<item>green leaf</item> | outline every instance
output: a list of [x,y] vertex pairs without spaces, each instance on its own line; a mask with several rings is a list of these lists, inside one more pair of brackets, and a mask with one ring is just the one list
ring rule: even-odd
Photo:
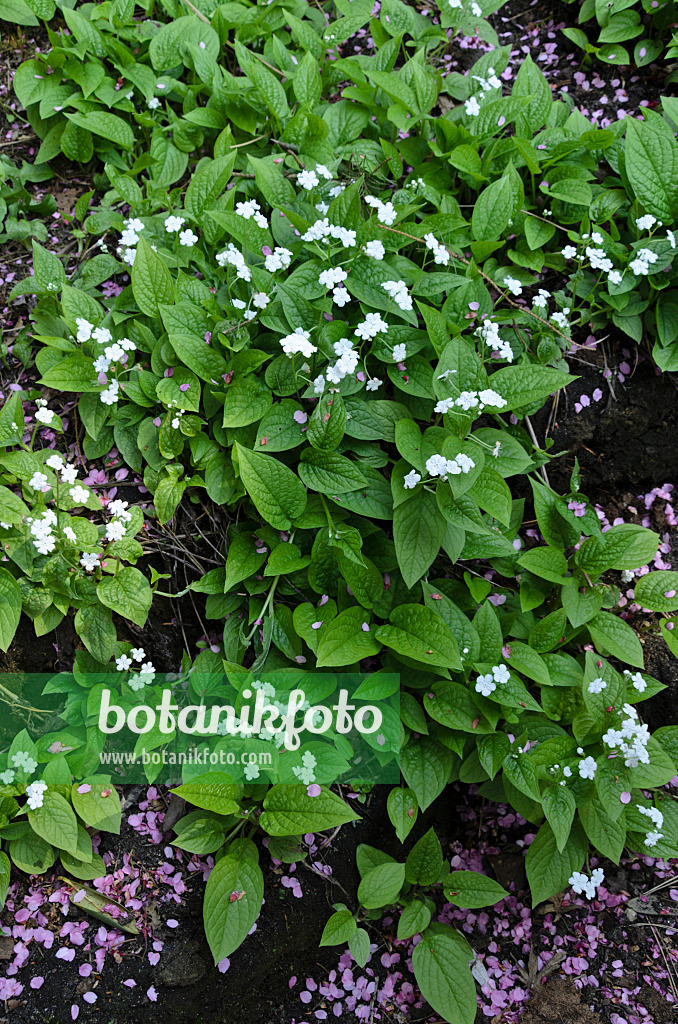
[[267,69],[257,56],[249,51],[236,39],[235,46],[236,57],[239,65],[253,84],[261,96],[273,117],[278,121],[289,114],[289,108],[284,90],[278,78]]
[[33,811],[28,811],[28,819],[34,832],[47,842],[58,848],[63,849],[72,854],[76,854],[78,846],[78,830],[76,817],[70,804],[56,790],[48,789],[43,795],[43,803],[41,807]]
[[500,239],[508,225],[513,211],[513,196],[511,183],[508,177],[503,177],[494,181],[483,190],[477,198],[473,209],[472,220],[473,238],[482,240],[493,241]]
[[474,871],[460,870],[451,873],[443,882],[443,889],[446,899],[455,905],[465,909],[476,909],[496,905],[509,894],[499,883],[485,875]]
[[477,1009],[475,983],[469,968],[470,957],[467,944],[460,941],[453,929],[438,925],[439,931],[430,926],[424,933],[412,956],[412,964],[415,977],[422,994],[431,1006],[444,1020],[458,1024],[473,1024]]
[[606,812],[601,802],[597,796],[592,796],[578,805],[579,817],[590,842],[599,853],[618,864],[625,845],[626,835],[626,826],[623,816],[614,821]]
[[390,624],[379,627],[375,634],[377,640],[401,654],[427,665],[438,666],[459,670],[462,666],[456,641],[450,629],[442,618],[429,608],[423,605],[405,604],[397,607],[390,613]]
[[515,788],[537,802],[541,800],[540,790],[535,767],[528,755],[523,753],[519,754],[509,753],[503,764],[503,774]]
[[345,944],[352,936],[356,930],[357,926],[354,916],[349,910],[344,909],[336,912],[330,917],[325,926],[319,943],[319,947]]
[[625,146],[625,161],[626,173],[638,200],[647,211],[665,223],[673,222],[676,209],[676,185],[678,164],[676,143],[674,137],[670,138],[647,123],[632,119],[627,126]]
[[231,176],[235,162],[236,153],[232,152],[224,156],[205,162],[193,175],[186,191],[185,202],[185,210],[198,222],[205,211],[211,209],[225,189]]
[[498,472],[490,466],[486,464],[468,492],[469,496],[477,502],[479,506],[506,526],[510,526],[512,502],[511,494],[507,484]]
[[663,570],[651,572],[642,577],[635,583],[634,600],[643,607],[652,611],[669,612],[678,609],[678,572]]
[[289,529],[292,520],[300,516],[306,505],[306,492],[302,483],[292,471],[273,457],[250,451],[237,442],[233,445],[237,456],[241,479],[251,499],[264,520],[277,529]]
[[581,869],[587,850],[587,842],[581,825],[576,820],[563,851],[559,851],[551,825],[547,822],[543,824],[529,848],[526,859],[526,869],[534,906],[565,889],[573,872]]
[[411,737],[401,753],[401,770],[408,787],[415,792],[419,807],[423,812],[440,794],[448,783],[455,755],[451,750],[429,737],[424,736],[416,738]]
[[446,523],[438,508],[435,495],[429,491],[422,489],[394,509],[393,532],[397,559],[400,570],[407,587],[410,588],[426,573],[438,554],[446,532]]
[[543,579],[557,583],[564,583],[568,566],[567,559],[559,550],[546,546],[542,546],[528,550],[518,558],[518,563],[535,575]]
[[395,829],[398,838],[402,844],[413,827],[418,817],[418,800],[413,790],[407,788],[395,787],[389,791],[387,802],[387,809],[389,818]]
[[15,579],[7,569],[0,568],[0,649],[5,652],[9,649],[19,624],[22,606],[22,598],[20,589]]
[[53,253],[43,248],[34,238],[32,242],[34,269],[34,277],[37,287],[42,291],[60,291],[66,282],[64,269],[60,259]]
[[337,493],[342,493],[356,490],[366,485],[367,480],[356,464],[351,462],[348,458],[333,452],[320,451],[314,448],[307,448],[302,451],[298,469],[301,480],[309,488],[331,496]]
[[357,895],[359,903],[367,909],[376,909],[389,906],[396,902],[405,881],[405,865],[394,862],[385,862],[374,867],[363,876],[359,886]]
[[268,792],[264,800],[264,811],[259,820],[260,826],[272,836],[300,835],[309,832],[319,832],[360,819],[342,799],[330,790],[323,787],[322,792],[316,797],[308,796],[305,786],[282,784],[273,786]]
[[85,605],[77,610],[74,623],[76,631],[95,660],[102,663],[107,663],[113,655],[118,633],[112,621],[111,611],[100,604]]
[[4,908],[7,892],[9,886],[11,871],[11,863],[8,856],[5,852],[0,852],[0,909]]
[[119,834],[121,823],[121,809],[119,797],[108,776],[92,775],[85,778],[78,783],[74,783],[71,788],[71,799],[75,812],[84,823],[94,829]]
[[569,836],[577,807],[576,801],[572,792],[567,786],[555,785],[546,787],[542,794],[542,804],[546,818],[551,826],[559,853],[563,852]]
[[129,124],[119,116],[105,111],[95,110],[88,113],[78,113],[65,111],[65,115],[72,124],[114,143],[124,149],[131,150],[134,145],[134,134]]
[[443,855],[440,842],[432,827],[417,842],[408,855],[405,866],[405,878],[409,883],[419,885],[431,885],[437,881],[443,866]]
[[238,788],[231,777],[226,772],[210,772],[194,777],[188,782],[171,791],[194,806],[224,815],[233,814],[239,810],[239,805],[237,801]]
[[602,612],[586,624],[592,639],[597,648],[604,653],[608,653],[635,667],[643,668],[643,651],[639,639],[631,627],[619,617],[607,612]]
[[404,907],[398,922],[398,926],[397,935],[398,939],[406,939],[424,931],[430,923],[431,919],[431,911],[428,906],[419,900],[415,899]]
[[97,596],[102,604],[124,617],[129,619],[141,627],[145,625],[152,602],[152,594],[149,582],[146,578],[138,569],[131,567],[124,567],[114,576],[104,577],[97,586]]
[[225,580],[223,589],[224,593],[230,592],[235,586],[255,573],[266,559],[267,555],[266,551],[257,552],[257,547],[263,546],[256,542],[253,535],[248,532],[241,532],[234,537],[228,549]]
[[492,374],[489,379],[490,386],[507,401],[502,411],[507,412],[525,407],[537,401],[541,401],[562,388],[577,378],[571,375],[552,368],[531,364],[512,367],[505,367]]
[[250,841],[246,841],[246,845],[239,847],[235,853],[229,853],[218,861],[211,873],[206,886],[203,910],[205,933],[216,964],[237,949],[248,935],[259,915],[263,900],[264,880],[258,861],[258,853],[255,845]]
[[380,651],[381,645],[376,638],[374,629],[370,626],[369,630],[363,630],[367,613],[360,607],[352,607],[344,610],[327,625],[318,648],[317,657],[317,667],[334,667],[353,664]]
[[174,289],[170,272],[162,259],[141,236],[137,247],[136,254],[131,274],[132,286],[135,301],[142,312],[153,318],[160,318],[160,306],[173,303]]
[[531,138],[534,133],[545,125],[552,106],[553,100],[550,87],[541,71],[528,54],[521,65],[512,88],[512,96],[529,98],[529,104],[518,116],[516,123],[517,133],[525,138]]
[[57,362],[40,378],[39,383],[46,387],[59,391],[76,392],[99,392],[103,389],[98,383],[92,359],[79,353],[75,355],[67,356]]

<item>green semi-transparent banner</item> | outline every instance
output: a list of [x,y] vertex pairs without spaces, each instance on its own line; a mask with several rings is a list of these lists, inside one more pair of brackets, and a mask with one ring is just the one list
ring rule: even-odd
[[[310,672],[295,668],[254,675],[243,668],[224,673],[154,674],[147,682],[112,667],[111,671],[61,673],[56,675],[4,673],[0,678],[0,788],[38,779],[47,764],[63,757],[76,780],[93,774],[108,775],[116,785],[150,782],[185,782],[211,772],[225,773],[238,784],[301,783],[305,785],[396,783],[400,782],[399,755],[401,740],[399,675],[387,672],[363,673]],[[29,776],[18,751],[37,764]]]

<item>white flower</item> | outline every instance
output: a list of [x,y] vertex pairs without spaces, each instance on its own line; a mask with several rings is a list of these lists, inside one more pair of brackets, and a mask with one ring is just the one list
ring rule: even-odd
[[105,533],[107,540],[113,542],[121,540],[126,534],[126,529],[123,523],[118,520],[114,520],[107,524]]
[[380,387],[383,382],[380,378],[370,378],[366,384],[366,391],[376,391]]
[[496,685],[491,674],[478,676],[475,685],[475,691],[479,693],[488,698],[492,692],[496,689]]
[[392,353],[392,357],[395,362],[403,362],[406,358],[406,345],[403,343],[399,343],[393,347]]
[[161,105],[159,97],[153,97],[148,100],[148,109],[153,110],[158,109]]
[[647,687],[647,683],[639,671],[629,676],[630,680],[633,686],[638,692],[643,693]]
[[128,671],[132,664],[132,659],[125,654],[123,654],[115,659],[116,667],[117,671]]
[[657,219],[652,214],[648,214],[636,219],[636,225],[639,231],[648,231],[657,223]]
[[108,388],[101,392],[100,397],[101,402],[106,405],[112,405],[118,402],[119,398],[119,385],[118,381],[114,379],[110,383]]
[[520,281],[509,276],[504,278],[504,284],[509,291],[515,296],[520,296],[523,290]]
[[4,785],[9,785],[14,782],[15,777],[15,773],[12,769],[8,769],[0,773],[0,781]]
[[13,754],[11,759],[16,769],[21,769],[28,774],[33,774],[37,767],[37,761],[26,751],[22,751],[21,750]]
[[421,480],[421,475],[414,470],[412,470],[404,477],[403,483],[404,489],[413,489]]
[[89,491],[80,485],[71,488],[69,492],[73,502],[77,505],[85,505],[89,499]]
[[260,211],[260,206],[257,201],[250,199],[244,202],[237,202],[235,210],[236,215],[240,216],[247,220],[255,217]]
[[70,484],[74,483],[77,478],[77,470],[75,466],[68,464],[61,469],[61,481],[64,483]]
[[155,674],[156,670],[151,662],[147,662],[140,665],[139,671],[140,675],[144,676],[148,676],[150,678],[145,682],[150,682]]
[[108,503],[107,510],[111,515],[119,518],[125,521],[130,521],[132,517],[130,512],[128,510],[128,502],[120,499],[116,499]]
[[572,770],[570,767],[566,766],[563,769],[563,773],[565,777],[570,778],[568,777],[572,777]]
[[300,353],[306,358],[310,358],[313,353],[317,352],[317,347],[311,344],[309,340],[310,336],[310,332],[299,327],[291,334],[279,340],[283,350],[290,358],[293,354]]
[[115,343],[114,344],[105,348],[104,353],[104,358],[110,362],[120,361],[124,357],[125,353],[124,349],[119,344]]
[[252,305],[258,309],[266,309],[270,301],[270,297],[264,292],[254,292],[252,296]]
[[181,230],[186,220],[182,217],[171,215],[166,218],[164,223],[165,229],[167,233],[175,233],[181,231]]
[[57,471],[61,469],[64,465],[64,461],[62,457],[55,453],[46,460],[46,465],[50,468]]
[[592,694],[600,694],[603,690],[607,688],[607,684],[605,680],[601,678],[597,678],[589,683],[588,688],[588,692]]
[[85,342],[91,338],[93,329],[93,326],[90,322],[83,318],[76,318],[77,332],[76,340],[81,343]]
[[493,389],[486,389],[477,394],[483,406],[490,406],[498,408],[502,408],[507,405],[507,401]]
[[508,682],[510,678],[510,673],[505,665],[501,665],[497,666],[494,666],[492,670],[493,677],[496,682],[503,684]]
[[478,18],[482,17],[482,9],[476,1],[471,4],[471,11],[474,16]]
[[663,833],[656,831],[652,831],[647,834],[643,844],[648,847],[654,847],[663,837]]
[[33,489],[42,491],[47,488],[48,482],[47,476],[43,473],[39,472],[35,472],[29,481],[28,486]]
[[434,477],[439,476],[444,478],[449,471],[448,468],[448,460],[443,456],[439,454],[435,454],[427,459],[426,464],[426,469],[430,476]]
[[188,247],[193,247],[199,240],[197,235],[190,229],[185,229],[179,233],[179,241],[181,246]]
[[664,822],[664,816],[660,809],[653,806],[648,808],[646,808],[641,805],[636,805],[640,814],[647,817],[651,820],[658,830],[662,829]]
[[369,257],[379,261],[383,260],[386,251],[382,242],[378,240],[371,240],[366,243],[363,248],[366,255]]
[[537,295],[533,296],[533,304],[538,307],[542,308],[546,307],[548,303],[548,299],[551,297],[551,293],[544,289],[539,288]]
[[602,884],[604,880],[604,873],[602,868],[597,868],[593,870],[590,878],[580,872],[574,872],[569,879],[569,883],[577,894],[584,894],[590,899],[594,899],[596,895],[597,890]]
[[146,651],[142,648],[133,648],[130,653],[134,661],[139,663],[143,662],[143,661],[146,656]]
[[341,308],[350,302],[351,296],[347,289],[343,287],[334,288],[333,295],[333,302]]
[[618,270],[613,270],[608,273],[608,280],[611,284],[615,285],[619,285],[622,281],[622,275]]
[[325,387],[325,381],[324,376],[320,375],[315,378],[313,382],[315,394],[320,394],[324,393]]
[[578,770],[581,778],[586,779],[593,780],[597,769],[597,764],[593,757],[589,756],[584,759],[580,760],[578,764]]
[[608,273],[613,269],[613,262],[606,255],[604,249],[597,249],[587,246],[585,251],[586,255],[589,259],[592,268]]
[[122,232],[120,238],[121,246],[128,247],[133,247],[139,242],[139,236],[131,227],[126,227]]
[[270,272],[274,272],[278,270],[287,268],[290,264],[292,255],[291,251],[282,247],[276,247],[273,253],[266,256],[264,261],[265,269]]
[[140,675],[134,675],[129,678],[128,683],[129,687],[134,691],[139,691],[144,687],[146,680]]
[[567,259],[574,259],[577,255],[577,250],[575,246],[571,245],[567,245],[561,250],[561,254]]
[[468,391],[462,391],[459,396],[455,400],[455,405],[461,408],[465,411],[469,411],[472,409],[477,407],[479,403],[476,392]]
[[672,249],[676,249],[676,242],[675,235],[673,231],[667,229],[667,239],[669,242]]
[[235,268],[237,277],[248,282],[251,280],[252,273],[250,268],[246,264],[245,258],[241,252],[235,248],[233,244],[229,243],[226,249],[216,255],[216,261],[219,266],[223,267],[229,265]]
[[83,553],[79,563],[86,571],[90,572],[99,566],[99,554],[95,553]]
[[260,773],[259,766],[255,763],[247,763],[244,768],[244,774],[247,781],[251,781],[259,777]]
[[434,253],[434,262],[438,265],[448,265],[449,261],[449,253],[445,247],[440,243],[436,239],[432,233],[429,233],[424,236],[424,240],[427,248]]
[[333,288],[345,281],[348,275],[346,271],[341,267],[331,267],[319,273],[318,281],[322,286],[328,289]]
[[394,300],[401,310],[405,311],[409,311],[413,309],[412,299],[407,290],[407,287],[404,281],[391,281],[383,282],[381,286],[390,296]]
[[473,117],[478,116],[480,112],[480,106],[476,97],[472,96],[467,100],[465,102],[465,110],[467,115]]
[[377,209],[377,218],[379,222],[389,226],[395,222],[397,215],[397,213],[392,203],[390,202],[382,203]]
[[37,421],[44,424],[48,424],[52,423],[54,413],[50,410],[46,408],[39,408],[36,412],[35,417]]
[[304,170],[297,173],[297,184],[306,190],[311,190],[319,185],[319,179],[314,171]]
[[355,336],[362,338],[364,340],[370,340],[380,333],[386,333],[388,330],[388,324],[382,318],[379,312],[371,312],[366,314],[366,319],[358,325],[354,332]]
[[43,806],[43,797],[48,788],[47,784],[41,781],[36,781],[26,787],[27,805],[32,812]]

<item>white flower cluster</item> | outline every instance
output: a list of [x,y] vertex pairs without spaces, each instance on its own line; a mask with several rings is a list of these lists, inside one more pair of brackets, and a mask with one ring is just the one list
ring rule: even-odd
[[348,248],[356,245],[357,232],[330,223],[327,217],[315,221],[301,237],[302,241],[324,241],[330,238],[340,241],[344,248]]
[[664,837],[662,831],[664,820],[663,814],[658,808],[654,807],[646,808],[640,805],[636,805],[640,814],[650,819],[655,826],[656,830],[648,832],[644,841],[644,845],[648,847],[653,847]]
[[309,358],[317,351],[317,347],[310,342],[310,332],[298,326],[293,333],[279,340],[283,350],[290,358],[296,354],[302,354],[305,358]]
[[642,248],[637,251],[636,258],[629,263],[629,267],[635,276],[645,276],[649,275],[651,266],[658,261],[658,255],[648,248]]
[[[388,329],[388,325],[382,318],[380,312],[371,312],[366,314],[365,320],[358,324],[354,332],[354,335],[364,340],[371,340],[380,333],[387,333]],[[394,348],[394,359],[396,358]]]
[[435,265],[449,265],[450,256],[446,247],[439,242],[432,233],[428,233],[423,237],[427,248],[433,253]]
[[572,887],[575,893],[586,895],[588,899],[594,899],[598,889],[602,884],[604,880],[604,872],[602,868],[595,868],[592,872],[590,878],[580,872],[575,871],[569,879],[569,883]]
[[589,683],[588,688],[588,692],[591,694],[600,694],[603,690],[607,688],[607,682],[601,678],[597,678]]
[[292,252],[284,247],[275,247],[274,251],[265,256],[264,265],[266,270],[272,273],[282,269],[286,269],[291,264]]
[[396,281],[388,281],[382,283],[382,287],[396,303],[401,310],[406,311],[411,311],[413,307],[412,299],[407,290],[407,286],[403,280]]
[[[604,239],[600,232],[593,232],[590,236],[586,234],[582,235],[582,240],[589,240],[593,243],[586,246],[585,255],[592,269],[607,274],[608,280],[612,285],[620,285],[623,275],[619,270],[614,269],[613,261],[608,257],[603,247]],[[629,262],[629,268],[636,277],[649,275],[653,264],[657,262],[658,258],[657,254],[645,246],[638,250],[634,259]],[[574,245],[567,245],[560,251],[566,259],[576,259],[581,263],[584,259],[584,255],[580,254]],[[637,220],[636,224],[641,229],[648,229],[656,222],[651,214]],[[667,232],[667,238],[673,247],[675,247],[675,238],[671,232]]]
[[625,703],[620,714],[628,716],[622,720],[620,729],[609,729],[602,737],[603,743],[612,749],[618,750],[625,759],[626,767],[636,768],[640,763],[649,764],[651,760],[646,748],[650,738],[649,727],[645,724],[640,724],[637,712],[633,706]]
[[366,204],[377,211],[377,218],[379,222],[387,226],[390,226],[396,221],[397,213],[393,204],[389,201],[385,203],[376,197],[366,195],[365,200]]
[[363,248],[366,255],[369,257],[379,261],[383,260],[386,251],[382,242],[378,240],[372,240],[365,243]]
[[464,411],[469,411],[477,408],[480,412],[487,406],[500,409],[507,405],[507,401],[494,390],[488,388],[479,392],[473,391],[463,391],[456,398],[450,397],[438,401],[433,412],[446,414],[454,407],[460,408]]
[[498,352],[500,357],[510,362],[513,360],[513,353],[511,345],[500,337],[499,332],[499,325],[486,317],[481,325],[474,333],[483,340],[490,349]]
[[54,417],[54,412],[48,409],[46,400],[40,398],[36,400],[37,408],[35,416],[36,421],[42,424],[47,425],[51,425]]
[[136,255],[136,246],[140,238],[140,233],[146,228],[141,220],[137,218],[132,218],[123,222],[123,230],[120,237],[120,244],[117,249],[117,252],[124,262],[131,266],[133,265]]
[[242,217],[246,220],[253,219],[260,228],[267,230],[269,226],[268,220],[261,212],[261,208],[259,204],[256,200],[250,199],[244,202],[237,202],[235,209],[235,214]]
[[628,670],[624,670],[624,676],[631,682],[633,686],[638,692],[643,693],[647,688],[647,683],[640,672],[632,673]]
[[341,267],[332,267],[319,273],[319,283],[328,289],[333,289],[333,300],[338,306],[342,307],[350,301],[350,295],[347,289],[341,285],[347,279],[348,273]]
[[492,668],[491,673],[484,675],[479,675],[476,680],[475,691],[488,698],[492,692],[496,689],[497,684],[504,684],[508,682],[510,678],[510,672],[506,666],[502,664]]
[[13,764],[17,770],[21,770],[30,775],[34,773],[38,765],[37,761],[26,751],[19,750],[13,754],[11,759]]
[[48,785],[42,781],[35,781],[26,787],[27,806],[32,812],[43,806],[44,798],[44,793],[48,790]]
[[132,690],[137,691],[141,689],[146,685],[152,684],[156,671],[151,661],[144,662],[146,655],[144,648],[133,648],[129,655],[123,654],[115,659],[117,671],[123,672],[127,672],[133,667],[133,663],[141,663],[137,674],[128,679],[128,684]]
[[54,551],[56,544],[56,540],[53,534],[53,529],[57,522],[57,517],[55,513],[52,509],[45,509],[41,519],[26,518],[33,538],[33,544],[39,554],[47,555]]
[[230,242],[226,249],[216,255],[216,262],[222,268],[229,265],[235,268],[237,278],[241,279],[247,282],[251,281],[252,275],[252,271],[247,265],[244,255]]
[[293,766],[292,770],[294,774],[302,784],[309,785],[315,781],[315,768],[317,764],[317,759],[310,751],[306,751],[302,756],[302,766]]

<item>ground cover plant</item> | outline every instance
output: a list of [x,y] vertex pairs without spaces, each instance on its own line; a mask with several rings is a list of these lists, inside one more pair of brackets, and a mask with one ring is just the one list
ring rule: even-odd
[[[678,368],[678,306],[673,278],[678,113],[669,75],[654,105],[602,128],[554,90],[536,61],[502,44],[496,8],[474,3],[239,4],[61,4],[12,1],[13,18],[45,26],[47,45],[18,65],[12,86],[26,126],[39,140],[30,158],[4,162],[0,205],[7,242],[22,246],[31,271],[14,276],[7,299],[29,313],[2,352],[9,373],[0,414],[1,650],[11,652],[27,618],[36,642],[68,627],[74,636],[71,662],[41,681],[38,699],[51,701],[49,717],[9,687],[31,724],[8,738],[0,775],[2,897],[14,907],[14,877],[44,875],[60,858],[64,902],[131,936],[154,934],[106,879],[98,833],[121,832],[120,779],[101,767],[112,742],[100,729],[102,705],[127,713],[165,701],[233,704],[234,718],[204,737],[209,750],[253,754],[228,771],[191,764],[172,776],[170,808],[192,809],[172,820],[171,848],[205,873],[204,926],[212,957],[222,972],[256,926],[266,900],[264,849],[276,868],[312,857],[318,834],[355,827],[376,789],[351,762],[351,747],[336,727],[290,751],[270,729],[254,738],[243,709],[254,690],[267,708],[281,710],[297,685],[311,703],[328,699],[341,672],[352,677],[358,702],[399,702],[367,745],[366,758],[403,776],[384,796],[389,837],[356,845],[357,884],[329,901],[320,947],[348,946],[345,964],[369,970],[374,932],[386,914],[411,958],[413,998],[450,1024],[473,1021],[490,978],[468,934],[466,913],[510,904],[507,886],[449,854],[448,825],[430,814],[464,788],[535,830],[524,844],[528,901],[560,909],[564,890],[604,902],[607,864],[678,858],[678,813],[670,785],[678,773],[678,727],[669,716],[653,729],[643,703],[667,690],[645,656],[655,643],[671,659],[678,586],[663,536],[646,521],[605,520],[592,480],[534,424],[580,387],[578,355],[608,331],[665,374]],[[183,514],[206,507],[221,531],[207,564],[194,554],[185,585],[150,553],[170,543]],[[591,10],[584,4],[579,20],[599,19],[601,47],[567,27],[563,34],[605,63],[624,64],[623,43],[644,31],[631,8]],[[195,609],[204,635],[160,671],[153,648],[152,616],[166,602]],[[45,224],[57,201],[33,190],[73,167],[88,183],[65,220],[68,253],[56,252]],[[161,750],[193,739],[156,731],[136,744],[148,784],[164,783]],[[632,60],[639,67],[660,57],[671,5],[653,12]],[[462,70],[453,70],[448,56],[472,50]],[[285,888],[302,891],[291,867]]]

